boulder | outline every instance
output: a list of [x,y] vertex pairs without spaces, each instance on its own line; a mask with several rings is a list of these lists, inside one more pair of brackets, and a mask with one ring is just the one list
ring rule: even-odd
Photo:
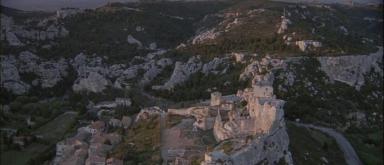
[[78,78],[74,83],[72,88],[75,92],[86,91],[97,93],[102,91],[107,88],[107,86],[111,84],[111,82],[105,78],[105,77],[100,74],[96,72],[90,72],[89,75],[83,78]]
[[6,32],[5,35],[5,37],[10,46],[24,46],[24,45],[13,32]]
[[1,77],[0,81],[1,83],[2,88],[3,87],[14,94],[19,95],[27,93],[30,87],[30,85],[20,80],[19,70],[18,70],[17,66],[17,62],[16,58],[12,55],[8,55],[10,56],[1,56],[1,71],[0,69]]
[[132,35],[128,35],[127,40],[128,43],[131,44],[135,44],[140,48],[142,48],[143,45],[142,44],[139,40],[135,39]]
[[132,119],[128,116],[123,116],[122,120],[121,121],[124,128],[125,129],[129,128],[132,122]]

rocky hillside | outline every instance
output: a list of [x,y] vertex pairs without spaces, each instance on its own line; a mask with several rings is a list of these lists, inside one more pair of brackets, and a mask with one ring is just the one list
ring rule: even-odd
[[[224,98],[232,98],[233,94],[251,87],[257,91],[256,84],[274,91],[270,99],[284,100],[279,119],[284,126],[276,136],[264,132],[244,139],[215,140],[212,133],[199,129],[204,145],[197,143],[199,154],[194,153],[188,161],[200,163],[215,161],[202,158],[202,146],[210,148],[211,159],[221,157],[228,161],[240,162],[254,153],[260,156],[253,161],[263,162],[265,157],[270,162],[288,161],[299,164],[323,162],[333,164],[344,163],[342,158],[329,155],[342,155],[336,146],[332,152],[323,146],[336,143],[326,137],[309,142],[314,145],[305,149],[309,154],[299,152],[303,145],[295,140],[289,146],[289,141],[277,141],[289,137],[302,137],[296,133],[316,134],[320,132],[304,130],[291,124],[286,129],[284,120],[314,124],[338,129],[351,143],[364,164],[382,164],[383,96],[383,23],[382,8],[375,6],[348,6],[337,4],[294,3],[271,1],[204,1],[193,2],[112,3],[95,9],[64,8],[54,12],[29,12],[3,7],[1,11],[1,95],[1,119],[2,145],[1,152],[7,155],[14,153],[21,158],[17,162],[2,155],[1,164],[40,164],[44,162],[65,162],[67,158],[79,162],[122,161],[134,164],[160,162],[164,157],[161,144],[164,136],[159,124],[164,122],[161,114],[171,108],[194,107],[210,97],[212,92],[222,92]],[[174,124],[169,131],[176,131],[185,127],[192,128],[192,123],[201,119],[201,114],[194,118],[175,116],[166,121]],[[258,135],[278,148],[266,153],[262,148],[250,151],[253,145],[258,145],[262,142],[252,141]],[[243,101],[235,103],[246,114],[246,106],[255,100],[242,96]],[[158,115],[148,117],[141,122],[131,122],[138,113],[147,115],[153,111]],[[103,147],[97,154],[86,151],[91,145]],[[52,131],[57,122],[63,122],[63,130]],[[70,157],[73,151],[64,147],[77,148],[78,157]],[[226,129],[237,128],[236,122],[228,122]],[[232,151],[232,144],[246,145]],[[180,138],[186,142],[187,149],[191,139]],[[212,119],[217,116],[216,112],[208,115]],[[96,130],[101,133],[97,136],[91,132]],[[228,114],[224,114],[223,121],[228,120]],[[146,136],[153,142],[145,142]],[[326,156],[322,156],[318,151],[324,152]],[[270,156],[278,152],[278,157]]]

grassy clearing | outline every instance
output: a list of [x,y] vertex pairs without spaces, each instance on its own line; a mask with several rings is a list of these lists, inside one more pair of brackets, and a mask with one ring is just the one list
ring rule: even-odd
[[365,164],[370,165],[374,165],[383,164],[383,147],[382,149],[383,143],[383,133],[382,128],[381,130],[374,133],[364,134],[357,134],[359,133],[351,134],[347,134],[347,136],[346,136],[351,142],[353,146],[356,150],[358,155],[363,162]]
[[344,158],[343,154],[340,150],[335,140],[322,133],[315,130],[299,127],[297,127],[291,123],[287,123],[288,131],[290,142],[289,148],[292,153],[293,160],[295,164],[318,164],[322,162],[321,157],[325,157],[328,160],[329,164],[337,164],[339,165],[346,164]]
[[45,150],[50,146],[46,145],[37,143],[33,143],[24,149],[20,151],[16,150],[11,150],[3,152],[1,152],[1,164],[4,165],[23,165],[27,164],[28,161],[33,158],[39,156],[40,153]]
[[219,149],[224,150],[222,151],[226,154],[231,154],[229,153],[233,150],[233,146],[231,145],[233,145],[231,141],[227,141],[223,143],[222,143],[219,148]]
[[167,120],[167,128],[170,128],[177,125],[178,124],[182,121],[182,119],[186,118],[185,117],[178,115],[168,115]]
[[124,136],[123,142],[109,154],[121,159],[128,164],[157,164],[161,163],[160,148],[160,126],[158,116],[144,121],[141,121],[128,130]]
[[68,129],[70,129],[76,121],[77,113],[75,112],[67,112],[61,115],[44,125],[39,128],[35,131],[34,130],[34,134],[42,136],[44,140],[46,140],[52,143],[54,143],[59,140],[64,136]]
[[[47,159],[50,159],[51,154],[47,154],[46,152],[50,152],[55,148],[50,147],[58,141],[62,139],[67,132],[73,125],[76,120],[77,113],[72,112],[68,112],[61,115],[40,127],[35,130],[32,134],[38,135],[42,135],[42,141],[37,141],[32,143],[28,145],[24,148],[20,150],[12,149],[4,151],[1,151],[1,164],[18,165],[22,165],[32,163],[36,163],[38,164],[43,162]],[[40,157],[43,155],[47,155],[48,156]]]

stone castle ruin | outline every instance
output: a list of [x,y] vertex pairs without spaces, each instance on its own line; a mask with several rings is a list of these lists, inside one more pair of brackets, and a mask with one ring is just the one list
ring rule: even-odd
[[[238,91],[236,95],[227,96],[223,96],[218,92],[211,93],[211,100],[205,105],[180,109],[169,109],[167,114],[194,117],[194,121],[193,126],[204,131],[208,130],[212,130],[214,138],[218,144],[212,151],[205,151],[204,160],[201,164],[206,165],[216,164],[220,162],[226,164],[255,164],[259,162],[267,160],[268,164],[277,163],[282,159],[289,164],[293,163],[288,148],[289,138],[285,128],[284,113],[283,107],[285,102],[276,98],[273,94],[273,89],[271,85],[265,81],[253,84],[253,87]],[[224,144],[232,150],[224,152],[223,148]]]
[[[268,86],[260,87],[249,89],[244,90],[246,91],[239,91],[238,96],[248,103],[244,109],[237,109],[227,110],[220,112],[222,110],[218,110],[218,114],[215,121],[214,130],[214,134],[217,141],[220,141],[237,137],[245,137],[250,135],[254,136],[258,134],[266,134],[280,125],[285,123],[279,123],[283,117],[284,114],[283,109],[284,101],[276,99],[273,97],[265,97],[271,95],[271,93],[267,91],[272,89]],[[221,116],[222,112],[227,113],[227,120],[223,120]]]
[[[289,138],[285,126],[283,106],[285,102],[274,97],[272,87],[268,85],[253,85],[253,88],[248,88],[243,91],[238,91],[237,96],[243,102],[247,104],[243,107],[236,106],[236,108],[228,110],[218,109],[213,128],[213,133],[216,140],[220,144],[211,152],[206,152],[204,160],[201,164],[206,165],[215,164],[219,162],[225,162],[225,164],[253,164],[267,160],[268,164],[278,163],[282,158],[287,164],[292,164],[292,160],[289,150],[288,152]],[[231,150],[223,152],[223,145],[233,144],[230,146]]]

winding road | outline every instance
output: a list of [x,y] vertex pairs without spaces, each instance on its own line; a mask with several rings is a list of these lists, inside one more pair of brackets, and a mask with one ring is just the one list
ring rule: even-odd
[[165,142],[165,138],[164,134],[166,126],[167,114],[165,113],[161,113],[160,116],[160,144],[161,142],[160,147],[161,155],[163,162],[164,165],[168,164],[167,163],[168,158],[167,153],[168,149],[164,146]]
[[354,149],[347,139],[340,133],[333,129],[320,126],[316,126],[311,124],[307,124],[299,123],[294,122],[295,125],[301,127],[310,128],[318,130],[334,138],[336,141],[340,149],[341,149],[344,154],[345,159],[348,165],[363,165],[363,163],[362,163]]

